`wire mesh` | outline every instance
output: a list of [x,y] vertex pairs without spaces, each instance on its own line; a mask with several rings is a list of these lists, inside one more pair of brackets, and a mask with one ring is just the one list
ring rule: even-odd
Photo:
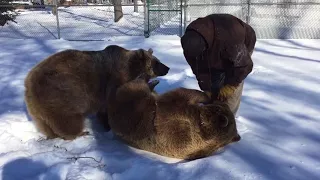
[[[183,33],[184,28],[195,19],[214,13],[226,13],[234,15],[251,25],[255,30],[258,38],[266,39],[275,38],[305,38],[309,39],[314,38],[320,38],[320,0],[313,1],[309,0],[200,0],[146,0],[143,2],[139,1],[138,12],[134,12],[133,0],[122,0],[122,4],[123,18],[118,22],[114,22],[114,8],[112,4],[113,0],[58,0],[59,4],[58,10],[55,9],[55,0],[44,0],[46,5],[37,6],[31,5],[21,5],[15,10],[18,14],[14,22],[9,22],[3,26],[0,25],[0,37],[13,38],[29,38],[52,39],[61,38],[69,40],[103,40],[113,36],[135,36],[163,34],[164,35],[179,35]],[[148,2],[146,13],[145,11],[144,2]]]
[[102,40],[111,36],[136,36],[138,35],[143,36],[144,32],[144,10],[143,6],[138,7],[138,12],[134,12],[134,6],[122,6],[123,17],[117,22],[114,21],[114,6],[73,6],[69,7],[67,6],[65,7],[59,7],[58,12],[61,38],[71,40]]
[[16,17],[15,22],[9,22],[3,26],[0,26],[0,37],[25,39],[23,38],[53,39],[62,38],[68,40],[103,40],[113,36],[144,36],[144,7],[142,3],[137,6],[137,12],[134,12],[134,4],[122,4],[122,11],[123,15],[119,22],[115,22],[114,17],[114,6],[106,1],[99,0],[99,2],[103,2],[107,4],[92,5],[82,4],[86,2],[82,0],[72,1],[73,5],[68,5],[68,1],[61,1],[57,10],[54,2],[50,0],[51,5],[47,5],[41,6],[42,8],[32,5],[19,5],[19,9],[14,10],[19,13]]
[[51,39],[56,39],[58,36],[56,17],[52,12],[52,6],[19,6],[15,11],[17,15],[14,21],[16,22],[8,21],[7,23],[0,27],[0,37],[11,38],[15,38],[24,39],[28,38]]
[[150,34],[172,35],[177,35],[179,34],[181,30],[182,20],[181,0],[149,0],[148,3],[148,26]]
[[203,17],[210,14],[217,13],[226,13],[234,15],[252,26],[256,30],[257,38],[264,39],[297,39],[308,38],[306,39],[320,38],[320,1],[316,2],[307,0],[227,0],[216,1],[200,0],[188,0],[188,5],[185,11],[186,12],[184,28],[191,22],[199,17]]
[[258,3],[251,5],[251,12],[249,16],[250,18],[249,24],[255,29],[258,38],[269,39],[301,39],[305,38],[307,39],[320,38],[320,5],[314,4],[307,4],[309,3],[302,4],[303,2],[280,2],[276,2],[279,4],[267,5],[262,5]]
[[244,21],[246,21],[247,12],[247,8],[245,4],[237,3],[239,4],[214,4],[207,6],[209,5],[204,6],[200,5],[191,4],[186,8],[185,24],[186,26],[192,22],[193,21],[200,17],[203,17],[208,15],[211,14],[226,13],[231,14],[235,16]]

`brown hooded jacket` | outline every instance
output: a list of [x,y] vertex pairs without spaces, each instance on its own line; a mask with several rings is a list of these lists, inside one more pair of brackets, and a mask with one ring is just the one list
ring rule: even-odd
[[196,76],[200,87],[203,91],[212,91],[212,88],[216,86],[220,83],[220,87],[227,84],[234,86],[239,85],[247,76],[252,71],[253,65],[251,57],[256,41],[256,35],[254,29],[243,21],[232,15],[228,14],[213,14],[202,18],[199,18],[189,24],[184,35],[182,36],[181,43],[184,55],[193,72]]

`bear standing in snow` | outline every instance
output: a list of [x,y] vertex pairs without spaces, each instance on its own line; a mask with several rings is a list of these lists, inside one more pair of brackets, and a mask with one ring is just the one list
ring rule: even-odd
[[190,160],[209,156],[219,148],[236,141],[241,140],[236,128],[235,117],[226,103],[218,102],[213,102],[213,104],[203,105],[198,104],[209,102],[210,98],[203,92],[184,88],[179,88],[160,95],[153,93],[153,89],[160,81],[145,82],[143,79],[138,78],[134,80],[124,84],[118,88],[113,88],[110,93],[110,97],[108,100],[108,113],[110,126],[113,132],[125,142],[133,147],[170,157]]
[[35,122],[38,129],[47,136],[47,139],[59,137],[68,141],[89,133],[83,131],[85,117],[90,114],[97,113],[97,118],[104,123],[105,128],[109,130],[106,108],[106,103],[107,97],[106,93],[108,86],[119,86],[143,74],[146,81],[154,77],[166,75],[170,69],[160,62],[156,57],[152,55],[152,48],[147,51],[142,49],[134,50],[128,50],[119,46],[111,45],[102,50],[92,51],[66,50],[55,54],[42,61],[29,72],[25,80],[25,100],[29,114]]

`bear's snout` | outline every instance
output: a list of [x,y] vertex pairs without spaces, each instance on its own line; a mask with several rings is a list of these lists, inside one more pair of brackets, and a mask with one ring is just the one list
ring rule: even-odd
[[237,142],[241,140],[241,137],[238,133],[232,140],[232,142]]
[[169,67],[165,65],[160,62],[156,63],[156,64],[154,68],[154,71],[155,75],[159,76],[163,76],[167,74],[170,69]]

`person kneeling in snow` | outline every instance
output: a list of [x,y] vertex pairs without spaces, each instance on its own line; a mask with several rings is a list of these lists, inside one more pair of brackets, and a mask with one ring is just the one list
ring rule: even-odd
[[234,16],[229,14],[212,14],[205,17],[198,18],[189,24],[184,35],[181,38],[181,44],[183,49],[183,53],[186,59],[197,79],[200,89],[211,96],[211,101],[219,100],[227,103],[235,116],[239,108],[243,87],[244,80],[252,70],[253,64],[251,57],[256,43],[256,35],[254,30],[251,26]]

